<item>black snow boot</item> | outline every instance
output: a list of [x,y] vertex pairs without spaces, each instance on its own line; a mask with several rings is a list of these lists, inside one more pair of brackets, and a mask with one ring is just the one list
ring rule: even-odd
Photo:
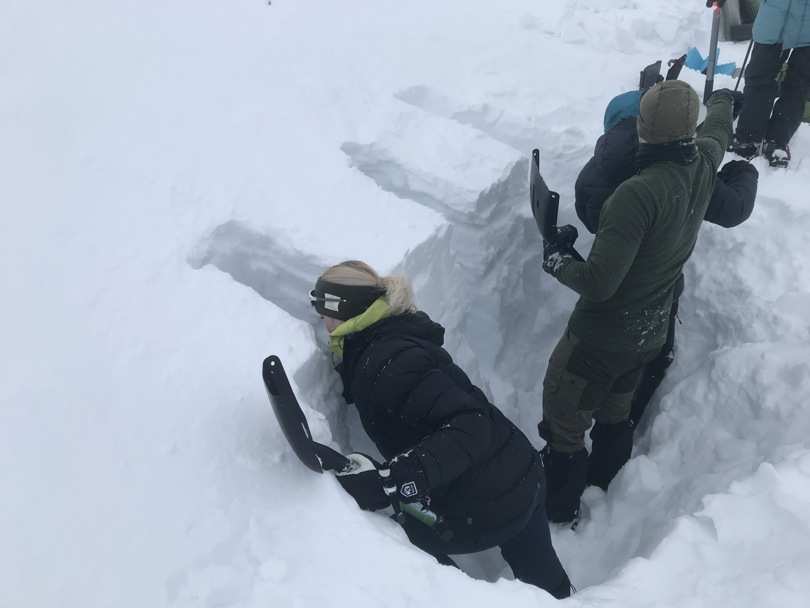
[[592,449],[587,466],[587,483],[606,491],[611,481],[631,456],[633,440],[633,425],[629,419],[615,424],[603,424],[596,422],[591,430]]
[[552,596],[557,599],[564,599],[569,597],[576,591],[567,575],[566,575],[563,582],[557,587],[549,591]]
[[586,486],[588,458],[588,453],[585,448],[573,453],[566,453],[553,450],[547,445],[541,452],[543,459],[547,487],[546,508],[548,520],[553,523],[562,524],[571,524],[574,528],[580,519],[580,498]]
[[761,140],[756,141],[740,136],[735,135],[727,150],[740,156],[747,160],[751,160],[761,154],[762,144]]
[[763,147],[763,154],[768,159],[770,167],[785,168],[788,166],[791,159],[790,148],[788,144],[782,144],[772,141],[767,141]]

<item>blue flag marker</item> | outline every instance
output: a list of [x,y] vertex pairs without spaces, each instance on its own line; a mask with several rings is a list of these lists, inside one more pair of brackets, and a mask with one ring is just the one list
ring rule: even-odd
[[[694,46],[688,53],[684,65],[689,68],[702,73],[708,68],[708,58],[704,58]],[[714,70],[715,74],[724,74],[732,77],[737,66],[735,62],[730,62],[723,64],[716,64]],[[716,58],[719,58],[720,49],[717,49]]]

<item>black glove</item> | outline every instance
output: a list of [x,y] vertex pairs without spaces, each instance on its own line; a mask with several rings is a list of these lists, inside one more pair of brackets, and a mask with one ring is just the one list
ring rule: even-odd
[[727,0],[706,0],[706,7],[711,7],[716,3],[719,8],[723,7],[726,1]]
[[543,254],[543,268],[546,272],[555,276],[558,269],[568,260],[574,259],[570,252],[578,236],[578,230],[572,225],[566,225],[561,227],[556,228],[557,234],[556,244],[552,244],[543,240],[544,247]]
[[556,244],[563,249],[569,250],[573,248],[575,242],[578,237],[578,229],[572,225],[564,225],[564,226],[555,228],[557,232]]
[[389,477],[390,471],[372,458],[364,454],[358,453],[352,453],[347,456],[357,465],[349,471],[341,473],[336,473],[337,480],[341,485],[355,500],[362,510],[375,511],[391,506],[391,501],[384,488],[384,483]]
[[564,249],[557,245],[552,245],[544,240],[544,251],[543,256],[544,260],[542,266],[544,271],[556,277],[558,270],[569,261],[574,259],[572,255]]
[[749,162],[741,160],[732,160],[723,166],[717,175],[718,178],[725,182],[735,175],[747,172],[752,174],[758,176],[758,170]]
[[726,95],[731,98],[733,105],[733,118],[736,119],[742,110],[745,102],[745,97],[742,91],[734,91],[727,88],[723,88],[713,92],[710,96],[709,101],[711,101],[711,98],[717,95]]
[[405,455],[400,455],[393,458],[387,463],[390,468],[390,480],[386,485],[385,491],[390,495],[395,495],[397,500],[403,503],[411,503],[418,502],[429,503],[429,483],[422,468],[410,452]]
[[733,100],[733,119],[737,119],[741,112],[744,106],[745,102],[745,95],[740,91],[731,91],[731,95]]

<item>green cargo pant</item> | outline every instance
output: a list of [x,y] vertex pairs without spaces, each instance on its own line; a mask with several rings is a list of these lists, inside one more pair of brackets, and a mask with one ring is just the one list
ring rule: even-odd
[[632,399],[641,378],[644,366],[658,354],[660,347],[642,352],[616,353],[599,350],[583,342],[567,329],[552,353],[543,383],[543,419],[539,426],[540,434],[550,445],[553,450],[568,453],[575,453],[584,447],[584,434],[591,426],[593,419],[602,424],[616,424],[627,419],[630,412]]

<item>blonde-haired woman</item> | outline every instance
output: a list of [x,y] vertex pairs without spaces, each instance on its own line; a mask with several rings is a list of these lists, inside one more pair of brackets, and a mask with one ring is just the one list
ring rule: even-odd
[[[312,305],[324,319],[332,352],[341,360],[337,367],[343,381],[345,400],[356,405],[363,427],[384,458],[383,464],[364,454],[350,454],[357,466],[337,479],[363,510],[378,510],[403,503],[405,516],[398,518],[411,542],[444,563],[452,563],[447,555],[479,552],[497,546],[519,580],[540,587],[558,599],[570,596],[570,582],[552,546],[544,507],[545,485],[541,459],[525,435],[493,405],[443,349],[444,328],[415,307],[411,285],[406,277],[382,277],[363,261],[347,261],[325,270],[310,295]],[[419,509],[429,510],[439,518],[435,522],[425,523]]]

